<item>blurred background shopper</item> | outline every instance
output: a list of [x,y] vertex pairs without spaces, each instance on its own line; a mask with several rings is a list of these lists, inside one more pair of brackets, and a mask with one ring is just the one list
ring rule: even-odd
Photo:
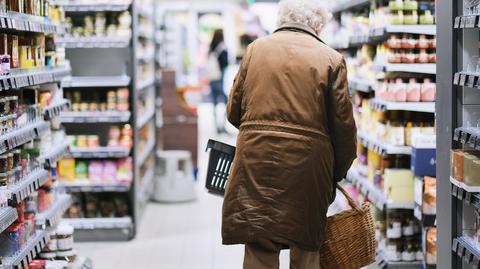
[[353,118],[352,105],[347,88],[347,73],[344,59],[341,55],[323,43],[318,36],[330,15],[320,0],[282,0],[279,5],[278,29],[270,36],[255,41],[248,47],[232,89],[227,107],[228,120],[240,130],[237,142],[237,150],[232,173],[225,197],[223,211],[222,235],[224,244],[245,244],[244,269],[279,268],[279,253],[282,248],[290,248],[291,268],[319,268],[319,249],[324,239],[327,209],[334,199],[336,183],[344,177],[356,155],[356,129]]
[[217,133],[225,133],[225,115],[223,107],[220,113],[218,113],[218,104],[226,104],[227,97],[224,91],[224,79],[225,71],[228,66],[228,52],[224,40],[223,30],[217,28],[213,35],[209,50],[209,55],[207,65],[207,77],[210,82],[211,93],[214,106],[214,114],[215,124],[217,128]]

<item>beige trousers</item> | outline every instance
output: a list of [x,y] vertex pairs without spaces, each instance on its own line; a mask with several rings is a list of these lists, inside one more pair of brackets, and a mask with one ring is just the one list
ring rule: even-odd
[[[266,242],[252,243],[245,244],[244,269],[279,269],[279,255],[282,248],[281,245],[270,241],[264,241]],[[320,269],[319,252],[309,252],[293,247],[290,250],[290,269]]]

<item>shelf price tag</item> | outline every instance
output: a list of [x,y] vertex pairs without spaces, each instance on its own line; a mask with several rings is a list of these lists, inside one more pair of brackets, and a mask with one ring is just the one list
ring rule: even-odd
[[474,87],[475,83],[476,77],[475,75],[469,75],[467,81],[466,86],[469,87]]
[[460,77],[460,73],[455,73],[454,78],[453,84],[455,85],[459,85]]
[[466,20],[466,17],[461,16],[463,17],[461,17],[460,28],[465,28],[466,22],[467,18]]
[[465,74],[460,74],[460,78],[459,85],[461,86],[465,86],[466,81],[467,77],[467,75]]
[[454,24],[454,28],[458,28],[457,29],[460,27],[460,23],[461,17],[459,16],[455,18]]

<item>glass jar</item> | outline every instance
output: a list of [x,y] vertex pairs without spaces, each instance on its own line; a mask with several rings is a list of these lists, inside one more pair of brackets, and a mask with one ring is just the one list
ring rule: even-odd
[[58,251],[65,251],[72,250],[74,246],[74,242],[73,237],[74,228],[70,225],[66,224],[63,224],[59,225],[56,231],[56,235],[55,238],[57,241],[57,247]]

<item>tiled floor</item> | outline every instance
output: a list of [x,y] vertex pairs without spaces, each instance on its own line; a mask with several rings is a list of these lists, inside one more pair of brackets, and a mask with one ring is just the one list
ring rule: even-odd
[[[220,232],[221,208],[222,202],[221,198],[208,195],[202,186],[205,171],[200,170],[200,180],[197,191],[198,199],[194,203],[174,204],[162,204],[150,203],[141,221],[136,239],[130,242],[104,243],[87,243],[77,244],[79,254],[93,259],[95,269],[130,269],[134,268],[151,269],[238,269],[242,268],[243,252],[243,246],[222,246]],[[199,168],[207,167],[208,156],[204,151],[204,147],[208,138],[214,137],[212,118],[212,107],[203,105],[200,110],[200,120],[199,125],[200,129],[199,144],[200,149]],[[281,269],[288,269],[288,250],[281,253]],[[236,143],[234,137],[224,136],[216,139],[232,144]]]

